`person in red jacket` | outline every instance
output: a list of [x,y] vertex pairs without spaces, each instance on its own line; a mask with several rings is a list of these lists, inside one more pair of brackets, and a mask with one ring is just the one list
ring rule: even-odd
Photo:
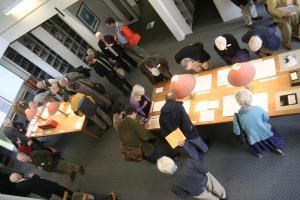
[[144,49],[139,46],[138,47],[139,40],[140,42],[141,36],[137,33],[133,32],[128,26],[116,21],[112,18],[111,17],[106,19],[105,24],[110,28],[114,28],[115,34],[115,40],[119,42],[119,44],[125,48],[125,51],[128,51],[132,53],[141,58],[145,58],[150,56],[150,54]]

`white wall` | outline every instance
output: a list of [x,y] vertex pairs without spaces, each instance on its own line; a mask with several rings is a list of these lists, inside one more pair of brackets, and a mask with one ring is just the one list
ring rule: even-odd
[[229,0],[213,0],[213,1],[221,16],[224,22],[230,21],[230,20],[241,17],[241,12],[239,8]]

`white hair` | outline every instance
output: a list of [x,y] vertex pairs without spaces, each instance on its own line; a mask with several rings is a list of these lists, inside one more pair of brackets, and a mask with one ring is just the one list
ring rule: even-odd
[[166,156],[164,156],[160,158],[157,161],[157,166],[160,172],[167,174],[174,174],[176,172],[177,168],[177,166],[174,161],[170,158]]
[[22,179],[22,175],[18,173],[12,173],[9,178],[9,179],[12,183],[16,183],[20,181]]
[[100,32],[96,32],[95,34],[95,38],[96,37],[98,38],[102,35],[104,34]]
[[218,36],[215,40],[215,45],[218,49],[222,51],[226,49],[227,47],[227,42],[226,38],[222,36]]
[[145,94],[145,90],[144,87],[140,86],[142,85],[137,84],[135,86],[134,84],[131,94],[133,96],[143,96]]
[[39,103],[43,103],[47,102],[47,97],[48,97],[50,92],[49,91],[45,91],[45,92],[37,94],[34,98],[34,102]]
[[260,37],[258,36],[252,36],[249,41],[249,43],[248,41],[249,48],[252,52],[256,52],[260,49],[261,49],[263,41],[262,43],[262,41]]
[[252,93],[248,90],[244,89],[246,90],[242,90],[238,91],[235,95],[235,98],[237,102],[240,106],[246,106],[251,105],[253,97],[252,98]]
[[93,55],[94,56],[95,55],[95,51],[91,48],[90,48],[88,49],[87,50],[87,55],[89,56]]

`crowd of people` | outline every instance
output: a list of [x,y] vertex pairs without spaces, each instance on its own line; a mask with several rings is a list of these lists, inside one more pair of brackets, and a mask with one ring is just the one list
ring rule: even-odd
[[[159,132],[160,137],[164,138],[178,127],[187,139],[179,142],[178,146],[188,154],[190,158],[178,160],[179,155],[176,149],[171,151],[166,151],[155,144],[157,139],[145,128],[150,110],[151,104],[150,98],[146,95],[145,88],[139,84],[132,85],[126,78],[126,74],[137,68],[154,84],[171,79],[172,75],[169,69],[168,61],[160,55],[152,55],[138,45],[141,38],[139,34],[134,32],[126,25],[109,17],[104,23],[115,32],[114,36],[99,32],[95,34],[101,52],[93,49],[87,49],[85,60],[91,68],[79,67],[58,79],[41,80],[37,82],[35,96],[33,100],[29,102],[18,101],[15,106],[16,115],[26,117],[25,109],[34,108],[53,101],[69,101],[75,114],[80,115],[85,114],[89,120],[102,130],[106,130],[113,125],[120,138],[122,159],[129,161],[139,161],[143,159],[156,164],[159,171],[175,176],[170,190],[178,196],[183,198],[191,196],[197,199],[207,200],[226,199],[226,193],[224,188],[218,180],[210,173],[201,160],[204,155],[208,153],[208,146],[201,137],[196,128],[192,123],[180,100],[172,92],[166,95],[166,102],[160,112],[159,123],[161,128]],[[251,29],[244,34],[241,40],[249,46],[249,50],[256,53],[260,57],[276,54],[279,50],[281,40],[276,34],[276,24],[282,32],[283,43],[286,48],[291,49],[291,37],[300,38],[298,31],[300,29],[298,1],[267,0],[259,2],[265,4],[275,23],[269,26],[253,26],[252,20],[259,20],[263,18],[257,15],[255,5],[252,0],[231,0],[241,9],[245,22]],[[252,93],[248,90],[241,90],[235,96],[236,100],[241,107],[234,117],[233,128],[234,133],[245,137],[254,155],[261,158],[264,151],[271,150],[283,156],[284,148],[284,143],[278,132],[268,122],[269,118],[267,113],[260,107],[252,106]],[[41,170],[68,175],[73,182],[77,172],[84,176],[85,172],[84,166],[64,160],[58,149],[26,136],[23,127],[16,127],[8,118],[3,125],[3,133],[8,137],[18,150],[17,158],[20,162],[32,164]],[[13,194],[24,196],[34,193],[48,199],[54,194],[61,197],[68,191],[68,199],[74,199],[78,194],[56,183],[43,178],[36,174],[30,174],[26,176],[20,173],[13,173],[3,179],[10,179],[10,187],[14,187]],[[175,55],[175,61],[187,71],[199,72],[210,69],[209,61],[211,57],[200,41],[180,49]],[[228,32],[215,38],[214,43],[214,48],[218,55],[229,65],[250,60],[250,55],[248,49],[242,49],[234,35]],[[122,102],[115,102],[100,83],[91,82],[90,77],[92,72],[106,79],[126,96],[130,96],[128,107]],[[286,13],[278,8],[290,5],[295,7],[296,13]],[[112,192],[103,199],[116,199],[116,193]],[[91,194],[89,199],[93,199]]]

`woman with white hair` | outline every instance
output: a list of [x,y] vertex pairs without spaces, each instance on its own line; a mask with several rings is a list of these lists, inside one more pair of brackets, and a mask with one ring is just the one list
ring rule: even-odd
[[250,59],[250,55],[248,51],[245,49],[241,49],[238,42],[235,37],[231,34],[224,34],[220,36],[219,36],[215,39],[214,48],[217,53],[228,65],[232,65],[233,64],[247,61]]
[[273,54],[277,53],[280,47],[280,39],[276,34],[276,27],[272,26],[273,27],[260,26],[258,26],[253,29],[249,30],[242,38],[242,42],[246,43],[249,45],[249,49],[253,52],[262,57],[265,56],[273,55]]
[[130,101],[131,105],[135,108],[139,116],[143,118],[147,118],[150,110],[151,105],[150,104],[150,100],[145,94],[145,89],[141,85],[137,84],[135,85],[134,85],[132,90],[131,95]]
[[262,156],[262,152],[269,150],[273,150],[283,156],[283,150],[284,146],[283,141],[278,132],[268,123],[269,117],[267,113],[260,107],[251,105],[252,101],[252,93],[248,90],[240,90],[235,96],[237,102],[241,107],[237,114],[234,117],[233,126],[233,130],[236,135],[240,135],[243,131],[246,135],[251,149],[260,159]]
[[169,174],[173,176],[173,182],[171,187],[171,191],[181,198],[186,198],[190,196],[194,197],[195,199],[206,200],[213,200],[226,199],[226,193],[224,188],[212,174],[204,167],[202,163],[193,159],[186,159],[181,165],[177,166],[173,160],[168,157],[164,156],[157,160],[157,167],[162,173]]

